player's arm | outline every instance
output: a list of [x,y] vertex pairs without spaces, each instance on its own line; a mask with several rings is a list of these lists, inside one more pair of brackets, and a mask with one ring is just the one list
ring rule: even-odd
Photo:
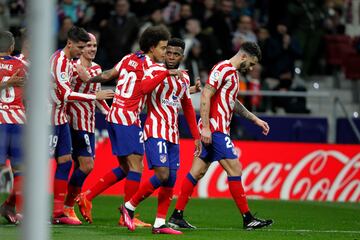
[[194,108],[190,97],[187,97],[191,94],[188,91],[188,95],[183,98],[182,97],[181,103],[185,118],[187,122],[190,129],[190,131],[192,135],[195,140],[195,151],[194,156],[199,156],[201,152],[201,149],[202,145],[200,139],[200,134],[197,125],[196,116]]
[[200,115],[203,127],[201,133],[201,140],[206,144],[210,144],[211,142],[211,137],[210,122],[209,118],[210,112],[210,107],[211,99],[217,90],[214,87],[207,83],[204,88],[202,92],[200,103]]
[[252,113],[246,109],[246,107],[238,100],[236,100],[234,110],[237,114],[251,121],[256,125],[262,128],[263,132],[261,132],[265,135],[267,135],[268,134],[270,129],[268,123],[262,120]]
[[96,103],[97,108],[101,111],[102,114],[107,115],[110,110],[110,108],[105,100],[97,100]]
[[197,78],[196,81],[195,85],[190,87],[190,94],[194,94],[196,93],[201,92],[202,88],[201,87],[201,83],[200,78]]
[[150,67],[144,72],[144,76],[141,82],[141,91],[143,95],[148,94],[152,92],[161,82],[165,80],[167,76],[177,76],[180,78],[184,77],[183,76],[183,72],[182,74],[181,70],[175,69],[168,70],[162,67],[156,65]]
[[67,73],[62,71],[56,70],[54,76],[57,87],[61,96],[64,101],[92,101],[98,99],[98,100],[107,99],[111,99],[114,95],[113,91],[109,90],[100,91],[95,94],[87,94],[75,92],[71,89],[70,85],[70,81],[69,77]]
[[3,81],[4,78],[0,80],[0,90],[10,87],[22,87],[24,85],[25,77],[21,76],[19,76],[19,74],[22,69],[18,69],[7,81]]
[[106,82],[111,80],[114,79],[119,76],[119,72],[115,67],[111,69],[107,70],[96,76],[91,78],[90,74],[89,73],[83,65],[77,64],[76,66],[76,70],[79,76],[79,77],[83,82],[100,83]]

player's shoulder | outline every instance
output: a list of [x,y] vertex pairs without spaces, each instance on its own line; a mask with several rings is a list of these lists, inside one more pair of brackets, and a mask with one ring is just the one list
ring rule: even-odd
[[180,71],[181,71],[183,75],[183,80],[187,83],[185,84],[190,84],[190,77],[188,73],[189,72],[183,69],[180,69]]
[[99,69],[100,68],[101,70],[101,66],[95,62],[92,62],[91,64],[91,68],[94,69]]

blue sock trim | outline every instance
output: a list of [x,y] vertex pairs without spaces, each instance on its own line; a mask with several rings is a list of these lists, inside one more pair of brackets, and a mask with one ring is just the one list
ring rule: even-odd
[[189,179],[191,183],[195,186],[197,184],[197,180],[192,176],[190,172],[189,172],[186,177],[187,177],[188,181]]
[[113,168],[112,171],[117,178],[118,181],[126,177],[126,173],[119,167],[115,168]]
[[67,161],[67,162],[59,164],[57,164],[57,166],[55,174],[55,179],[64,180],[68,181],[68,177],[72,166],[72,161]]
[[177,170],[175,169],[170,169],[169,176],[168,180],[163,184],[163,186],[168,187],[174,187],[177,177]]
[[74,186],[78,187],[82,187],[83,184],[87,176],[87,174],[86,174],[82,171],[80,170],[82,169],[77,168],[73,173],[70,179],[69,183]]
[[228,181],[241,181],[241,176],[228,176]]
[[24,173],[20,172],[16,171],[18,172],[13,173],[13,177],[16,177],[24,175],[22,174]]
[[140,182],[141,180],[141,173],[132,171],[129,171],[127,176],[126,179],[129,180]]
[[154,188],[156,189],[160,187],[162,183],[157,177],[158,176],[154,175],[150,178],[150,181]]

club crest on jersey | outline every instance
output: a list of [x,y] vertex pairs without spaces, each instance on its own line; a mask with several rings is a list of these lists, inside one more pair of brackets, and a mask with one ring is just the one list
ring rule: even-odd
[[138,65],[138,63],[132,60],[130,60],[128,64],[130,66],[134,68],[136,68]]
[[167,156],[165,154],[161,154],[160,157],[160,161],[161,163],[165,163],[167,160]]

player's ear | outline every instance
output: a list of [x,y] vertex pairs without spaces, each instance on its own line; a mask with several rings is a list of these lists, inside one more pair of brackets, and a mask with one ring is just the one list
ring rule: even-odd
[[66,47],[68,48],[71,48],[73,43],[69,38],[67,41]]
[[11,53],[14,51],[15,47],[15,43],[14,43],[10,46],[9,51]]

